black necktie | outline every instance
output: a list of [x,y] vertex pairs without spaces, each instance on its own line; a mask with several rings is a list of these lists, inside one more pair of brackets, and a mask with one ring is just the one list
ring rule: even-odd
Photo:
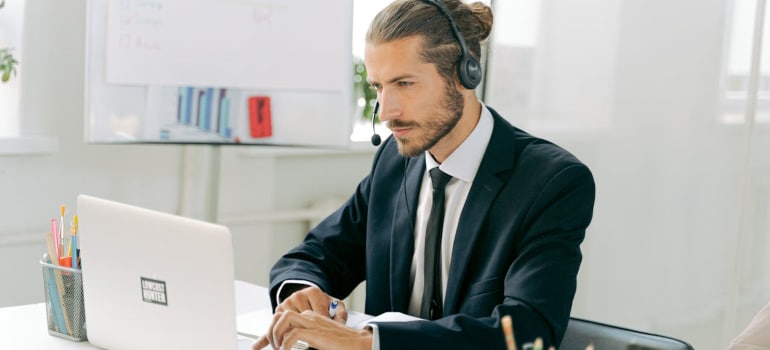
[[432,195],[433,201],[426,229],[424,264],[425,284],[420,315],[422,318],[434,320],[442,317],[443,311],[443,302],[441,280],[441,245],[445,206],[445,193],[444,189],[446,185],[452,177],[435,167],[429,171],[433,188]]

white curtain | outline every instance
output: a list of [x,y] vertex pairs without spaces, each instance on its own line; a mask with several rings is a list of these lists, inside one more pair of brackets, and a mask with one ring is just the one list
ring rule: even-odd
[[572,315],[681,338],[699,349],[724,349],[758,309],[770,300],[770,157],[769,76],[770,64],[755,72],[757,78],[757,104],[752,103],[750,84],[754,21],[758,0],[496,0],[495,5],[495,29],[490,46],[485,101],[519,127],[564,146],[590,166],[597,181],[597,196],[594,217],[583,246],[584,258]]

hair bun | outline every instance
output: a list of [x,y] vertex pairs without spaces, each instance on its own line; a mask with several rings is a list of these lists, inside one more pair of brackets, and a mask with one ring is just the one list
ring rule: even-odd
[[491,8],[485,4],[481,2],[475,2],[467,6],[469,6],[474,18],[477,20],[478,24],[477,32],[479,36],[479,41],[482,41],[489,37],[491,33],[493,22],[493,14]]

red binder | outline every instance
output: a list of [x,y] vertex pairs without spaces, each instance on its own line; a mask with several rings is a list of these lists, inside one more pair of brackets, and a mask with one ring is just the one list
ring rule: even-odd
[[249,122],[249,126],[250,136],[253,138],[263,138],[272,136],[271,109],[270,100],[270,96],[252,96],[248,98]]

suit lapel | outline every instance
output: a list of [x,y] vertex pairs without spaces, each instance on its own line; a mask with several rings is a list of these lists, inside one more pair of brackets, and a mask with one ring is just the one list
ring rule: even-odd
[[492,135],[488,146],[468,195],[459,220],[454,242],[450,265],[450,274],[447,284],[444,306],[444,314],[453,314],[458,311],[461,286],[464,280],[474,247],[488,212],[504,183],[498,178],[497,174],[513,167],[514,145],[512,141],[514,137],[506,123],[501,122],[499,115],[492,111],[495,121]]
[[408,159],[408,167],[405,171],[406,180],[399,192],[393,219],[393,230],[391,234],[391,246],[390,255],[391,267],[390,272],[391,304],[395,311],[407,313],[412,286],[410,279],[412,259],[414,250],[414,225],[421,182],[425,169],[425,162],[424,155]]

